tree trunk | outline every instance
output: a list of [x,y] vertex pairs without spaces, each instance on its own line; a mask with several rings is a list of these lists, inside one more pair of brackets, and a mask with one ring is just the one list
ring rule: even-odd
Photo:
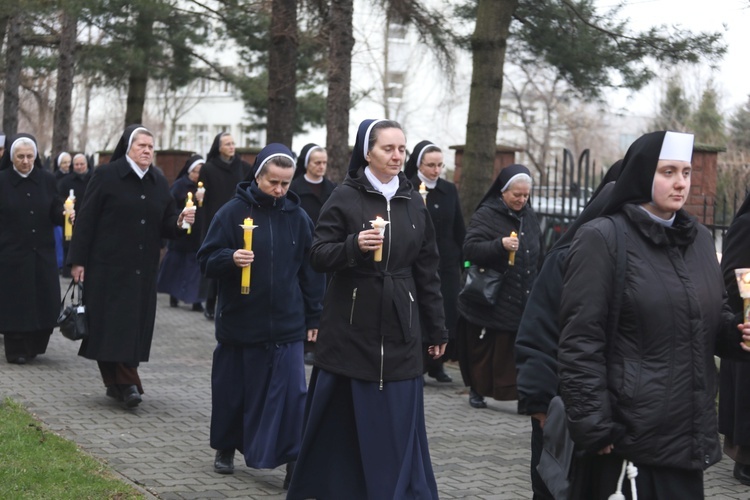
[[9,137],[14,135],[18,132],[19,114],[19,97],[20,79],[23,61],[23,45],[21,37],[21,28],[23,21],[21,14],[10,18],[8,22],[8,41],[6,55],[6,62],[3,116],[3,132]]
[[60,36],[59,55],[57,77],[57,82],[53,126],[52,151],[56,155],[63,151],[67,151],[69,147],[70,125],[72,117],[72,95],[75,66],[75,59],[74,55],[77,36],[77,17],[63,10],[61,14],[62,30]]
[[479,0],[475,30],[471,39],[472,61],[473,65],[466,138],[466,145],[463,156],[460,189],[463,217],[468,220],[492,181],[503,79],[503,69],[509,29],[513,13],[517,7],[519,0]]
[[353,25],[353,0],[331,0],[330,17],[328,23],[329,43],[328,88],[326,111],[326,119],[327,135],[326,146],[328,154],[328,176],[332,181],[339,183],[343,180],[346,174],[350,157],[349,146],[349,123],[352,51],[354,46]]
[[270,29],[271,43],[269,54],[269,67],[267,131],[267,143],[276,142],[284,144],[291,148],[296,122],[296,73],[298,46],[297,25],[297,0],[272,0],[272,17]]
[[0,55],[2,52],[2,50],[5,39],[6,31],[10,17],[10,16],[6,14],[4,15],[0,15]]
[[134,31],[134,45],[132,49],[132,61],[129,74],[128,85],[127,105],[125,117],[125,126],[132,124],[142,124],[149,73],[149,68],[152,63],[151,58],[151,51],[155,43],[153,31],[155,16],[150,6],[138,3],[134,8],[138,9]]

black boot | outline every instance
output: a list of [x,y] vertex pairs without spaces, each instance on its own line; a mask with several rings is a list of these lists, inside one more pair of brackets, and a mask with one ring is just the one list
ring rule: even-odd
[[428,370],[428,376],[435,379],[439,382],[444,383],[449,383],[454,380],[445,372],[444,367],[441,362],[439,368],[434,369],[432,370]]
[[200,301],[195,303],[193,303],[192,307],[192,311],[197,312],[204,312],[204,309]]
[[174,307],[172,308],[178,307],[179,303],[179,300],[175,297],[170,295],[170,302],[169,300],[170,307]]
[[135,408],[142,402],[142,398],[140,394],[136,385],[120,385],[120,391],[122,395],[122,400],[126,407],[127,408]]
[[235,450],[233,449],[229,449],[225,450],[219,450],[216,452],[214,466],[214,471],[219,474],[233,474],[234,470],[234,466],[233,462]]
[[296,462],[297,461],[291,461],[286,464],[286,473],[285,478],[283,484],[283,489],[288,490],[290,486]]
[[479,394],[472,388],[470,388],[470,392],[469,401],[471,407],[479,409],[486,408],[488,407],[484,399],[484,397]]

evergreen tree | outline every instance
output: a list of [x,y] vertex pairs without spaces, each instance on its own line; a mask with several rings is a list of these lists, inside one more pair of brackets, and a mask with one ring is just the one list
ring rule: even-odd
[[690,124],[691,112],[690,104],[685,97],[683,88],[679,78],[673,77],[668,80],[665,95],[659,106],[659,113],[654,119],[651,125],[651,129],[658,130],[687,131]]
[[703,91],[700,103],[698,107],[691,117],[689,121],[692,130],[695,134],[695,140],[697,142],[714,146],[725,146],[727,138],[725,130],[724,118],[718,107],[718,100],[716,91],[710,86]]
[[750,151],[750,95],[743,106],[739,107],[731,117],[729,121],[729,132],[731,141],[736,148],[746,151]]

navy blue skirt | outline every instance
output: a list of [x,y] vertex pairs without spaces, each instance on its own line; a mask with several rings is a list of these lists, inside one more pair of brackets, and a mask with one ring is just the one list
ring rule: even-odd
[[313,369],[305,412],[305,428],[302,444],[287,499],[298,500],[311,498],[324,499],[355,499],[382,500],[405,499],[438,499],[437,487],[430,459],[425,427],[422,377],[402,381],[385,383],[382,392],[377,382],[366,382],[330,373],[317,368]]
[[211,447],[218,450],[237,449],[244,455],[246,466],[258,469],[269,469],[296,460],[299,451],[302,433],[306,391],[306,385],[303,355],[303,341],[263,347],[236,347],[219,344],[214,351],[212,371],[212,408],[210,438]]
[[181,301],[190,304],[201,302],[205,300],[205,296],[202,296],[200,288],[201,276],[200,267],[195,253],[191,253],[168,250],[163,259],[157,278],[157,291],[161,293],[167,293]]

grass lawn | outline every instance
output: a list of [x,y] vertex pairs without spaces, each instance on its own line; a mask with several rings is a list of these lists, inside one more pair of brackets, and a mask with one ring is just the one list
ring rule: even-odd
[[52,433],[22,407],[10,399],[0,402],[0,499],[140,499],[144,496],[129,485],[117,479],[104,464],[81,451],[75,444]]

